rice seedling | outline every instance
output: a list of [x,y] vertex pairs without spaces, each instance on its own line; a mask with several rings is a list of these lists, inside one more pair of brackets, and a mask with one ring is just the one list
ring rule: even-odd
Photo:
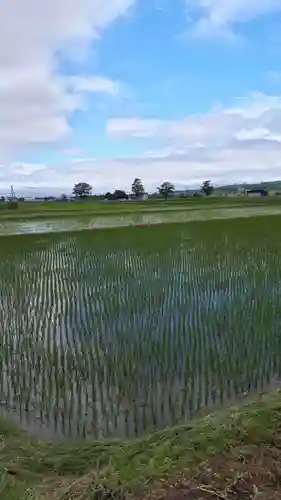
[[128,436],[139,435],[191,417],[200,411],[224,404],[245,393],[260,390],[280,378],[281,330],[281,242],[278,236],[281,225],[281,218],[277,216],[259,218],[207,221],[182,224],[136,227],[43,235],[8,236],[0,238],[0,363],[0,408],[15,413],[23,424],[33,432],[44,433],[49,436]]

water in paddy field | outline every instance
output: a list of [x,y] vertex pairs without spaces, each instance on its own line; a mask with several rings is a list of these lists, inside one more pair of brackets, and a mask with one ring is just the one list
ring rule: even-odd
[[224,208],[196,209],[191,209],[179,210],[173,209],[158,211],[151,210],[151,213],[132,213],[119,215],[91,216],[81,216],[77,217],[73,216],[65,218],[61,217],[47,219],[33,218],[20,220],[6,219],[0,219],[0,236],[5,235],[60,232],[65,232],[89,229],[94,229],[140,225],[148,225],[166,223],[188,222],[192,221],[210,219],[220,219],[242,217],[249,217],[259,215],[276,215],[281,214],[281,207],[277,206],[251,206],[247,207]]
[[0,309],[1,341],[0,408],[31,431],[46,436],[131,436],[143,434],[189,418],[199,411],[223,404],[246,392],[260,390],[280,377],[281,337],[280,333],[281,315],[279,306],[281,298],[281,240],[272,241],[269,252],[267,237],[254,246],[252,237],[231,240],[223,234],[207,240],[193,233],[189,226],[174,229],[166,244],[157,242],[164,236],[155,230],[137,241],[133,232],[126,242],[115,231],[114,240],[95,233],[60,234],[54,237],[43,235],[11,244],[9,238],[2,238],[0,248]]

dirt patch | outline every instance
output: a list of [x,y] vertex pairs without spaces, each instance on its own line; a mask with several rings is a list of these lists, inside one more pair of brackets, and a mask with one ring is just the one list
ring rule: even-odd
[[158,484],[146,497],[161,500],[255,500],[281,500],[281,443],[275,443],[273,444],[264,444],[257,446],[241,446],[228,450],[227,454],[216,457],[209,462],[202,465],[198,473],[195,477],[189,477],[183,473],[173,484],[164,483]]

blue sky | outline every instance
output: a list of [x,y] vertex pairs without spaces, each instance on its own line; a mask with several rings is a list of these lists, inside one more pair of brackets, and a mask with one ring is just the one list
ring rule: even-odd
[[148,191],[153,191],[163,180],[170,180],[179,188],[198,186],[206,177],[216,184],[281,178],[281,67],[281,0],[185,0],[108,0],[106,4],[98,0],[41,0],[39,8],[35,0],[22,0],[20,7],[16,0],[0,5],[0,112],[0,192],[5,192],[12,182],[17,192],[40,191],[69,192],[76,181],[89,181],[96,193],[118,188],[129,189],[135,176],[141,177]]

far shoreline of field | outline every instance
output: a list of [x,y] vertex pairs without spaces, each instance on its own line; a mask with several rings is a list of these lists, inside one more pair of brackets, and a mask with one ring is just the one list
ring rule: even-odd
[[64,500],[84,500],[100,498],[102,493],[109,498],[121,499],[134,497],[172,499],[190,498],[225,499],[242,498],[248,500],[255,498],[273,498],[272,494],[279,488],[281,457],[281,389],[277,388],[248,398],[226,409],[220,409],[202,418],[197,418],[182,425],[168,428],[145,437],[131,440],[115,440],[54,442],[32,439],[4,419],[0,419],[1,449],[1,482],[0,487],[1,499]]
[[17,210],[9,210],[0,206],[0,222],[7,220],[50,219],[60,217],[88,217],[111,216],[119,215],[179,212],[208,209],[222,209],[256,207],[269,207],[276,206],[281,208],[281,201],[280,196],[263,198],[232,197],[188,198],[179,198],[164,200],[151,200],[136,202],[120,202],[110,203],[88,201],[54,202],[19,202]]
[[205,207],[191,207],[187,209],[155,210],[147,212],[119,212],[113,214],[109,213],[103,215],[99,213],[89,215],[86,213],[76,215],[68,213],[60,216],[52,214],[48,216],[45,214],[28,217],[23,216],[17,218],[13,217],[0,219],[0,237],[27,235],[62,233],[74,233],[84,231],[94,231],[120,229],[130,229],[140,227],[150,227],[175,225],[224,220],[252,218],[281,217],[281,206],[273,206],[251,205],[249,206]]

